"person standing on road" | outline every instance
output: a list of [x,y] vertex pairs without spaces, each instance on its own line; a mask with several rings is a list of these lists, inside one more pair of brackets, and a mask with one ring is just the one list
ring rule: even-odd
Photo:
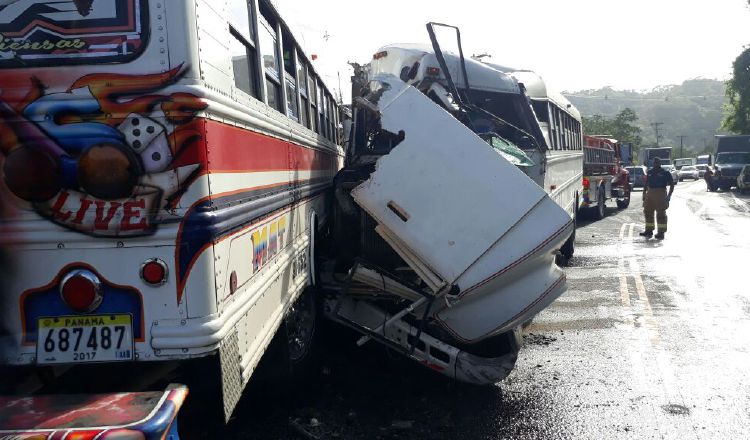
[[[655,237],[660,240],[664,239],[664,235],[667,230],[667,217],[666,210],[668,209],[671,196],[674,190],[674,183],[670,173],[661,167],[661,160],[658,158],[653,158],[652,167],[648,172],[643,195],[643,204],[645,220],[645,231],[639,234],[649,239],[653,236],[653,232],[655,228],[654,217],[654,212],[656,212],[656,226],[658,226],[658,231]],[[667,194],[667,186],[669,186],[669,190]]]
[[704,172],[704,179],[706,183],[706,189],[707,191],[711,191],[712,184],[711,183],[713,172],[711,168],[708,164]]

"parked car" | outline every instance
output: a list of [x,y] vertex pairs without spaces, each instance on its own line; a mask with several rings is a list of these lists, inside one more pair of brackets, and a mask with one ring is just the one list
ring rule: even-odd
[[671,174],[673,183],[677,184],[679,180],[679,172],[674,165],[663,165],[661,166]]
[[750,193],[750,165],[745,165],[742,169],[740,173],[737,178],[737,185],[738,189],[742,194],[746,194]]
[[740,170],[746,165],[750,164],[750,152],[721,152],[716,155],[715,164],[713,168],[713,174],[710,180],[709,190],[713,191],[720,190],[727,190],[736,185]]
[[706,164],[699,164],[701,165],[696,165],[696,169],[698,170],[699,174],[699,178],[704,178],[705,173],[707,168],[710,166]]
[[645,186],[646,178],[646,168],[642,166],[631,166],[626,168],[630,175],[629,179],[631,188],[642,188]]
[[689,179],[698,180],[699,178],[699,172],[695,166],[683,166],[681,170],[679,170],[679,180],[681,181],[685,179]]

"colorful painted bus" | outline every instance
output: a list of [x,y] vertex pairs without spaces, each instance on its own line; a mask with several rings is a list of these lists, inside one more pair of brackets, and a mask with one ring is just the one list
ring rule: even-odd
[[285,332],[291,363],[304,359],[314,324],[313,302],[305,287],[315,282],[311,261],[316,235],[327,221],[325,195],[344,159],[339,143],[338,106],[280,16],[268,0],[199,0],[188,2],[143,0],[51,1],[25,0],[0,3],[0,194],[13,211],[0,227],[2,245],[11,251],[15,277],[5,283],[7,304],[2,317],[0,363],[6,366],[45,367],[132,362],[186,361],[195,358],[211,358],[223,383],[225,411],[229,413],[279,328]]

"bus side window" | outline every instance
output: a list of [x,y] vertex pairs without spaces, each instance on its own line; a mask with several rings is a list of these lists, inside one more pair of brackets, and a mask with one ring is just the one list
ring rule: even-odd
[[286,115],[290,118],[299,121],[298,91],[296,75],[297,74],[296,63],[296,50],[294,41],[290,34],[285,29],[282,33],[282,45],[284,73],[284,84],[287,102]]
[[317,81],[314,74],[311,71],[309,74],[309,80],[310,84],[309,88],[310,92],[310,97],[311,113],[310,117],[312,125],[312,130],[319,134],[318,108],[318,104],[317,95],[318,91]]
[[229,14],[230,36],[229,47],[232,60],[235,87],[256,98],[260,97],[258,72],[256,60],[256,50],[254,42],[255,31],[248,6],[247,0],[229,0]]
[[327,117],[329,128],[329,140],[335,143],[335,139],[334,116],[333,118],[335,106],[333,98],[329,94],[328,99],[328,110]]
[[297,79],[299,85],[300,101],[300,120],[301,124],[310,129],[309,110],[309,83],[307,73],[307,64],[303,61],[304,59],[299,53],[296,60],[298,60]]
[[260,50],[262,55],[264,76],[267,92],[267,104],[278,111],[282,112],[281,83],[281,65],[277,45],[278,40],[275,21],[271,17],[261,9],[261,15],[259,18],[259,28]]
[[327,111],[327,101],[325,97],[325,91],[320,89],[320,103],[319,107],[320,115],[319,114],[320,119],[321,133],[324,137],[328,138],[328,128],[326,120],[325,115]]

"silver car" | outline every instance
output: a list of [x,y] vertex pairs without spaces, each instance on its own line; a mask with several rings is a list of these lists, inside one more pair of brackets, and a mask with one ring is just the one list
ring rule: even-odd
[[685,179],[690,179],[697,180],[700,178],[698,169],[694,166],[684,166],[679,171],[679,180],[681,181]]
[[662,168],[668,171],[672,177],[673,184],[677,184],[679,180],[678,170],[676,169],[674,165],[662,165]]

